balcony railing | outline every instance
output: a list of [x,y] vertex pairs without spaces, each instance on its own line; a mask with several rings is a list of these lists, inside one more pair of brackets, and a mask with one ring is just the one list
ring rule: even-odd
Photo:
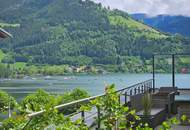
[[[119,90],[115,92],[119,94],[120,103],[125,104],[127,104],[130,100],[130,96],[143,93],[147,91],[154,91],[153,84],[153,79],[152,79],[145,81]],[[66,115],[66,116],[70,116],[70,118],[74,121],[78,119],[82,119],[88,126],[90,126],[94,123],[95,119],[94,120],[95,116],[98,120],[100,117],[101,112],[98,108],[94,107],[90,112],[80,111],[76,113],[70,115]],[[54,107],[54,108],[58,110],[62,110],[67,107],[84,103],[86,103],[99,97],[102,97],[106,95],[104,94],[96,96],[95,96],[79,100],[74,101],[69,103],[59,105]],[[46,110],[41,110],[43,111],[36,112],[29,114],[28,113],[28,118],[29,117],[31,121],[33,119],[31,118],[42,115],[45,111]],[[97,125],[97,128],[100,128],[100,121]]]

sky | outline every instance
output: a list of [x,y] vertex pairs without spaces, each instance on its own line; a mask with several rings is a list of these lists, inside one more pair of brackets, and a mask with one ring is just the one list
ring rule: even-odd
[[155,16],[161,14],[173,15],[177,15],[190,16],[190,0],[92,0],[95,1],[97,3],[102,3],[102,5],[107,7],[108,6],[113,9],[119,9],[127,12],[131,14],[134,13],[145,13],[149,15],[150,16]]

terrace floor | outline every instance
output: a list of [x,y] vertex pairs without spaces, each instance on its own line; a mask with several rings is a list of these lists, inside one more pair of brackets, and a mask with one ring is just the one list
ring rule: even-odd
[[[173,125],[171,130],[190,130],[190,125]],[[190,89],[179,89],[180,94],[185,94],[190,95]],[[159,125],[156,129],[155,127],[155,130],[159,130],[160,126]]]

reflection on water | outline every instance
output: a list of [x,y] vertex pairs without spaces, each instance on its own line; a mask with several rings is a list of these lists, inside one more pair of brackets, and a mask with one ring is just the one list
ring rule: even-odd
[[[31,77],[33,78],[28,77],[24,79],[17,79],[5,81],[1,81],[0,84],[0,89],[6,91],[15,97],[19,100],[23,97],[30,93],[34,92],[38,89],[43,89],[51,93],[58,94],[62,94],[67,91],[69,91],[77,87],[87,90],[91,95],[95,95],[103,93],[105,85],[114,83],[116,85],[117,89],[123,88],[152,78],[152,74],[110,74],[108,75],[93,75],[71,76],[56,76],[50,77],[52,76],[40,77]],[[171,86],[171,75],[167,74],[157,74],[156,77],[156,86]],[[190,80],[190,75],[186,74],[180,74],[176,75],[176,86],[181,87],[185,88],[189,87]]]

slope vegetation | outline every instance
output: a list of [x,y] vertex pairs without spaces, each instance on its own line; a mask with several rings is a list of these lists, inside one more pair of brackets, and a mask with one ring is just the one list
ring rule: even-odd
[[16,8],[11,8],[7,11],[3,13],[0,13],[0,18],[9,23],[19,23],[21,26],[15,29],[7,28],[14,36],[14,40],[4,41],[0,43],[6,42],[8,44],[1,44],[1,48],[5,51],[11,50],[10,47],[14,50],[16,61],[21,62],[25,62],[45,64],[62,64],[79,65],[83,64],[87,65],[96,64],[128,64],[128,56],[140,56],[142,60],[150,57],[150,54],[158,52],[170,52],[168,53],[176,52],[189,51],[189,39],[164,34],[142,23],[136,21],[127,14],[118,10],[110,10],[102,7],[101,4],[96,4],[88,0],[28,0],[23,2]]

